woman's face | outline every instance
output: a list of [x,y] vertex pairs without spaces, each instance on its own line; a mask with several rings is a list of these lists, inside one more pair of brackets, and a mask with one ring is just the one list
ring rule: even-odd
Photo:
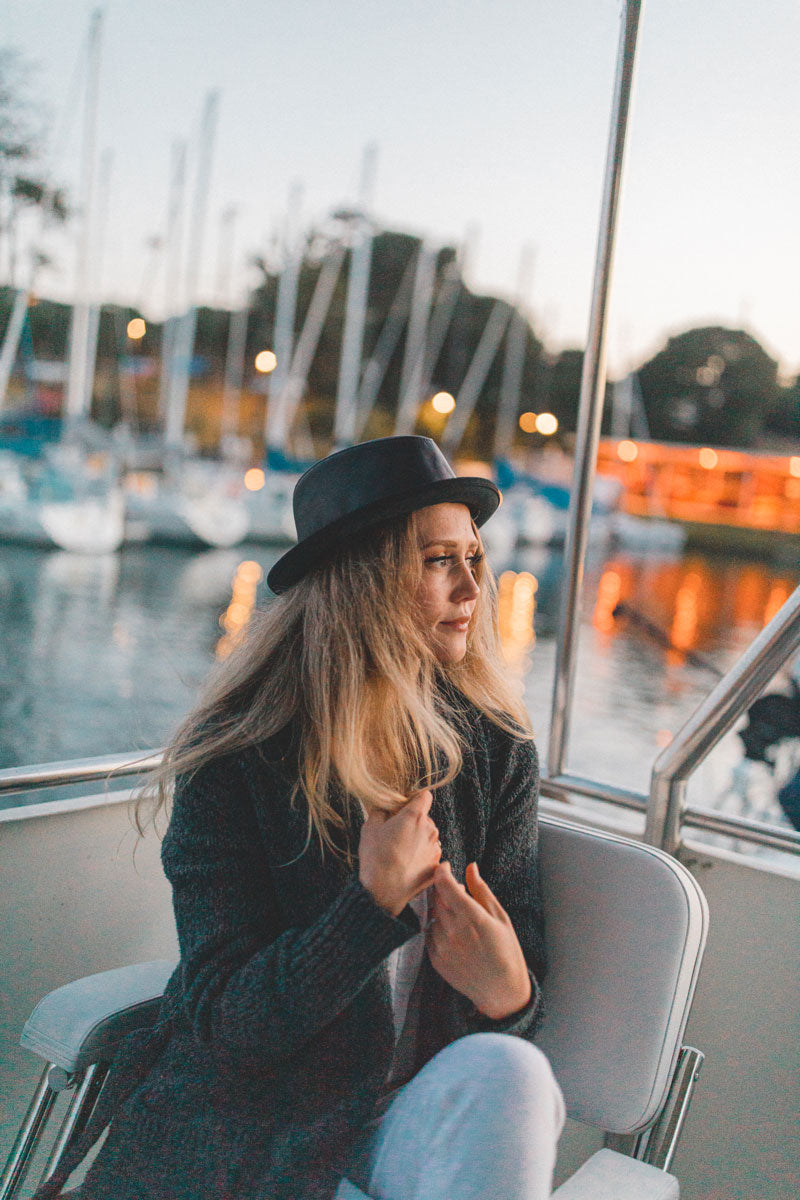
[[483,554],[473,531],[469,509],[464,504],[444,503],[419,510],[416,515],[416,527],[422,563],[422,578],[416,596],[425,626],[430,629],[435,653],[441,663],[458,663],[466,654],[468,626],[478,600],[479,588],[474,574]]

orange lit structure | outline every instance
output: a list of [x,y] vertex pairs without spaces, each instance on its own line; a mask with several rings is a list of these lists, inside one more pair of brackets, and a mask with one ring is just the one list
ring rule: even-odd
[[618,478],[625,487],[621,502],[624,510],[634,515],[662,517],[683,522],[734,527],[744,530],[771,531],[800,536],[800,456],[777,456],[728,449],[611,439],[603,439],[598,448],[598,472]]

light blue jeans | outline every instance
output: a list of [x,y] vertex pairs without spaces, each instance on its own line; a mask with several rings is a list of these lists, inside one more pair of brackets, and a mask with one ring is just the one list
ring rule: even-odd
[[395,1094],[386,1112],[365,1133],[364,1142],[347,1179],[341,1181],[335,1200],[543,1200],[550,1195],[557,1145],[565,1117],[564,1100],[545,1055],[529,1043],[511,1035],[484,1033],[461,1038],[437,1054],[413,1079]]

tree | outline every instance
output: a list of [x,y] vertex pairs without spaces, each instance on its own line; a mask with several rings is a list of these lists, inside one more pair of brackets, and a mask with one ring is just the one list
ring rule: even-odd
[[[21,215],[27,210],[36,210],[44,222],[64,223],[69,213],[65,191],[50,182],[42,159],[43,121],[29,95],[30,67],[13,48],[0,48],[0,263],[4,250],[6,257],[6,276],[13,287],[17,284]],[[39,248],[32,244],[30,248],[31,276],[49,261]]]
[[639,380],[652,436],[658,440],[697,442],[734,446],[751,446],[762,431],[768,416],[778,405],[780,393],[776,363],[752,336],[743,331],[714,326],[690,330],[669,340],[666,347],[640,369]]

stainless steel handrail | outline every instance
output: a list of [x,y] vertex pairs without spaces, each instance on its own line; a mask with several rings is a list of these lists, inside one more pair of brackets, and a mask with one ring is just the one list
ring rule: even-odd
[[148,750],[134,757],[129,753],[70,760],[0,770],[0,795],[39,790],[56,786],[90,782],[141,775],[160,764],[163,752],[159,750]]
[[754,700],[800,645],[800,587],[798,587],[731,669],[715,686],[656,761],[652,774],[645,829],[645,840],[672,853],[678,848],[686,799],[687,778]]
[[617,217],[623,173],[625,142],[633,81],[641,0],[627,0],[621,24],[610,132],[595,267],[589,325],[581,381],[574,473],[566,539],[560,622],[557,646],[547,770],[551,776],[561,775],[565,765],[574,685],[583,575],[606,379],[606,333]]
[[[121,779],[140,775],[161,763],[161,750],[152,750],[134,759],[129,755],[114,755],[0,770],[0,795],[42,790],[59,785],[106,780],[111,776]],[[800,832],[710,810],[687,807],[683,814],[683,825],[800,855]],[[645,794],[569,774],[554,777],[542,776],[541,794],[556,800],[565,800],[570,796],[579,796],[609,803],[623,809],[645,814],[649,798]]]
[[[687,806],[683,813],[683,826],[731,837],[800,856],[800,832],[735,815],[722,813],[709,809]],[[543,776],[541,780],[541,794],[554,800],[563,800],[570,794],[611,804],[629,811],[646,814],[648,798],[645,794],[567,774],[555,778]]]

